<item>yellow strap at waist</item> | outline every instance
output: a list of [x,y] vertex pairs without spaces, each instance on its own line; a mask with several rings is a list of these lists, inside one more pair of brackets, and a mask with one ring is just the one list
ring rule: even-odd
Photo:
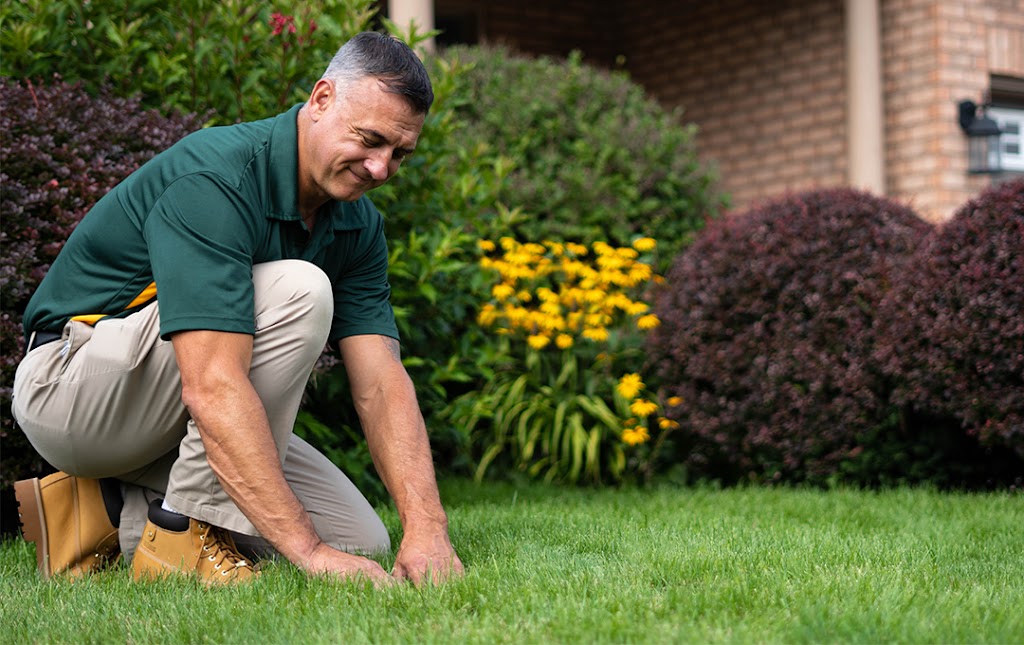
[[[125,307],[126,311],[137,307],[148,302],[157,296],[156,282],[152,282],[137,296]],[[98,321],[108,316],[108,314],[84,314],[71,317],[69,320],[83,322],[90,325],[94,325]]]

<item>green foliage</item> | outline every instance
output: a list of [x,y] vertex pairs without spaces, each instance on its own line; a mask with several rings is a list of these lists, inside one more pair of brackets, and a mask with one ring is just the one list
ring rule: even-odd
[[[621,478],[626,468],[626,456],[623,444],[617,440],[622,428],[620,417],[605,402],[612,396],[615,378],[605,374],[599,379],[591,371],[580,368],[580,360],[573,351],[559,352],[557,357],[527,348],[521,360],[507,360],[481,390],[465,396],[452,407],[452,418],[473,439],[481,454],[475,472],[476,479],[481,480],[493,462],[502,458],[506,469],[514,468],[532,477],[543,477],[544,481],[592,482]],[[505,352],[514,355],[505,338]]]
[[45,79],[56,73],[69,81],[82,81],[92,93],[108,83],[122,96],[140,95],[144,106],[191,112],[215,111],[214,122],[222,123],[263,118],[280,112],[303,99],[339,46],[349,37],[365,28],[375,11],[371,0],[280,0],[272,4],[249,3],[238,0],[183,0],[171,3],[154,0],[19,0],[0,7],[0,46],[5,54],[0,59],[0,76]]
[[724,199],[712,190],[712,176],[698,163],[694,126],[682,126],[680,113],[663,110],[623,73],[609,73],[584,64],[577,53],[564,60],[522,57],[500,47],[455,47],[445,53],[446,59],[471,64],[464,93],[458,137],[469,147],[485,141],[517,162],[498,198],[522,208],[530,217],[517,223],[514,233],[519,239],[604,240],[614,245],[627,246],[634,238],[649,235],[662,242],[665,259],[672,258],[722,205]]

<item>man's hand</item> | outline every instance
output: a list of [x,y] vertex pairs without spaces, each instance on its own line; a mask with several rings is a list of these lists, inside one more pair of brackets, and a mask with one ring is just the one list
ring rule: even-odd
[[407,578],[418,586],[428,580],[436,584],[455,577],[461,577],[463,573],[463,566],[451,544],[446,530],[422,539],[407,535],[401,544],[392,573],[395,578]]
[[377,587],[387,586],[392,580],[381,566],[376,562],[366,558],[346,553],[333,548],[324,543],[320,543],[307,560],[302,563],[302,569],[308,573],[315,575],[331,575],[349,579],[358,580],[362,579],[371,581]]

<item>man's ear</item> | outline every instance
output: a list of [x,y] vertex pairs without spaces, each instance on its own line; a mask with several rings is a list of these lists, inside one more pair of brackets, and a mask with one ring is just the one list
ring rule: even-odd
[[317,121],[333,104],[337,97],[336,86],[332,80],[321,78],[314,86],[311,92],[308,102],[310,116]]

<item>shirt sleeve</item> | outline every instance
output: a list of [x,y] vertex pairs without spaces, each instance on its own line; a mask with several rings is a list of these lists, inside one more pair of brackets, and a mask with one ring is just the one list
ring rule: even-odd
[[155,282],[160,311],[161,337],[167,339],[173,332],[198,329],[255,334],[252,266],[256,235],[255,218],[250,215],[251,208],[234,188],[213,175],[195,174],[183,177],[170,184],[158,200],[146,220],[144,232]]

